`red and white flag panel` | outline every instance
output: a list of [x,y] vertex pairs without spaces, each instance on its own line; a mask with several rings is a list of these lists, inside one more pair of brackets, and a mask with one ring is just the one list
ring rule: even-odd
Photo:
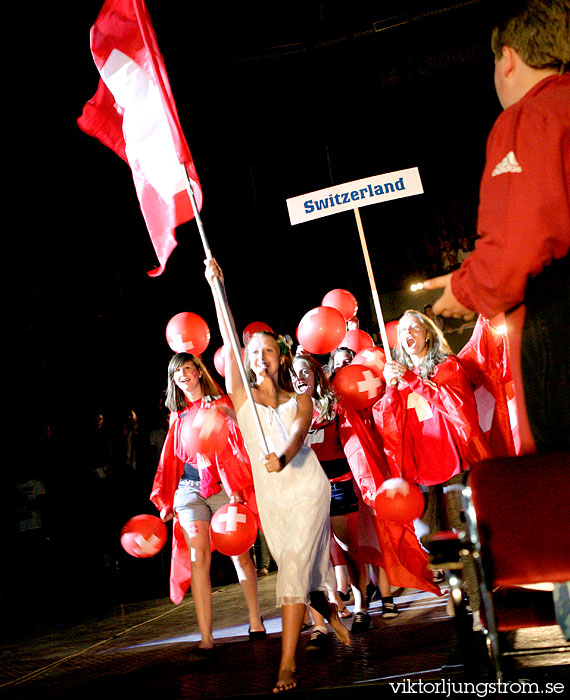
[[195,167],[181,127],[165,67],[148,12],[143,0],[106,0],[91,30],[91,51],[101,78],[95,96],[86,103],[78,124],[83,131],[101,141],[130,165],[140,205],[160,266],[148,273],[153,277],[161,274],[172,251],[176,246],[175,228],[195,216],[188,193],[184,167],[190,178],[198,210],[202,204],[202,193]]

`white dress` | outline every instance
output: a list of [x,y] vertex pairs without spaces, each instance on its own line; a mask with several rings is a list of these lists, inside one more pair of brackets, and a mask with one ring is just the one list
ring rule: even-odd
[[[280,606],[284,604],[309,603],[309,591],[326,591],[330,560],[330,484],[313,450],[304,445],[292,461],[280,472],[269,473],[261,461],[264,452],[249,404],[246,400],[236,416],[245,441],[252,467],[257,502],[263,530],[270,551],[278,567],[276,591],[276,605]],[[256,406],[269,451],[280,454],[289,436],[289,431],[297,412],[297,400],[294,396],[276,409],[258,404]]]

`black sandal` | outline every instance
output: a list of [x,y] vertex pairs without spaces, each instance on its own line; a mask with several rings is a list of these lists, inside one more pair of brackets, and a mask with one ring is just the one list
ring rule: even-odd
[[[267,633],[265,629],[258,631],[251,631],[251,629],[248,629],[249,640],[252,641],[260,641],[266,639],[267,635]],[[261,617],[261,621],[263,624],[263,617]]]

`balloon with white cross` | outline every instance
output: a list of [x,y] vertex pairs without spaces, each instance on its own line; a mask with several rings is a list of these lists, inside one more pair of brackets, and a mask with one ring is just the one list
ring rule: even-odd
[[167,529],[164,523],[156,516],[148,514],[142,514],[133,517],[126,522],[121,531],[120,541],[123,548],[127,553],[137,558],[147,558],[156,555],[163,547],[167,538]]
[[383,378],[379,371],[370,366],[360,365],[351,363],[351,364],[341,368],[336,374],[333,380],[333,387],[335,391],[345,402],[349,406],[356,409],[364,409],[373,405],[382,395],[384,391],[385,385]]
[[195,411],[181,416],[180,438],[186,451],[189,455],[203,454],[210,455],[223,449],[227,444],[229,433],[224,414],[214,407],[206,408],[202,407]]
[[210,538],[215,548],[220,552],[229,556],[236,556],[248,551],[255,542],[258,530],[256,518],[250,509],[242,503],[228,503],[216,511],[212,518],[210,525]]
[[184,352],[196,355],[201,355],[208,346],[210,339],[210,330],[205,320],[197,314],[190,312],[181,312],[172,317],[168,323],[166,329],[166,339],[169,346],[176,353]]

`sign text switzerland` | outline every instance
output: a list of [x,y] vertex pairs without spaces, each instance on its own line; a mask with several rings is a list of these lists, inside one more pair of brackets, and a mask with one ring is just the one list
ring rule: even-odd
[[291,224],[296,224],[364,206],[423,193],[423,188],[417,167],[375,176],[339,185],[287,199],[287,203]]

